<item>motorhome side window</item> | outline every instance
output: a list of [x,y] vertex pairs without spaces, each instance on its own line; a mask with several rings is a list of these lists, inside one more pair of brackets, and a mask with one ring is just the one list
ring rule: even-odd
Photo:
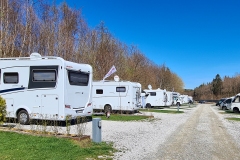
[[156,96],[156,92],[150,92],[150,96]]
[[3,75],[3,77],[4,83],[11,84],[17,84],[19,81],[19,76],[17,72],[5,72]]
[[116,92],[126,92],[126,88],[124,87],[116,87]]
[[89,78],[89,73],[80,72],[76,71],[72,71],[68,70],[68,76],[70,85],[84,86],[88,86]]
[[96,94],[103,94],[103,90],[101,89],[97,89],[96,92]]
[[50,82],[48,81],[52,82],[56,81],[56,70],[33,70],[33,82],[41,82],[39,81]]

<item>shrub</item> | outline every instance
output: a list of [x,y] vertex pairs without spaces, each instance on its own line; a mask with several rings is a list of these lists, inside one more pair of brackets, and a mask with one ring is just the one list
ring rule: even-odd
[[6,118],[6,113],[7,115],[6,108],[6,103],[5,99],[3,99],[0,95],[0,124],[3,124],[5,122]]

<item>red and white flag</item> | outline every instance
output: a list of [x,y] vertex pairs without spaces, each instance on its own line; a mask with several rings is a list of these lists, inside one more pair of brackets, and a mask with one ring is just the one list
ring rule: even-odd
[[117,71],[114,65],[112,67],[106,75],[104,76],[103,80],[104,80],[112,74]]

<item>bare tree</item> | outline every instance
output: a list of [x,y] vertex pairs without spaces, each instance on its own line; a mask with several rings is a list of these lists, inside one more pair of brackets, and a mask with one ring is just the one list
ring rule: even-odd
[[0,57],[27,56],[32,52],[38,52],[43,55],[58,56],[71,61],[90,64],[93,68],[94,76],[94,80],[100,80],[109,70],[114,64],[117,69],[116,75],[117,73],[122,80],[136,81],[142,84],[142,88],[146,88],[150,83],[155,88],[160,88],[169,90],[182,91],[184,85],[181,79],[164,64],[162,65],[158,65],[148,59],[136,46],[132,45],[129,46],[121,42],[112,35],[104,24],[104,22],[102,22],[93,29],[89,28],[82,15],[80,10],[70,8],[65,2],[57,6],[54,1],[40,0],[1,0],[0,3],[1,7],[0,14],[1,14],[0,21]]

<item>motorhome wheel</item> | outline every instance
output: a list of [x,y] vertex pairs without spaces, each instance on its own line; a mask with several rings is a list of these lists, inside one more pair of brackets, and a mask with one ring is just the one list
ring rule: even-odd
[[18,118],[17,116],[18,122],[21,124],[25,124],[23,125],[29,124],[29,116],[27,112],[28,111],[22,110],[18,113]]
[[149,103],[147,103],[146,106],[146,108],[151,108],[151,104]]
[[237,108],[233,108],[233,112],[235,113],[239,113],[239,109]]
[[109,113],[112,113],[112,109],[110,105],[105,105],[104,110],[105,113],[109,111],[111,112]]

